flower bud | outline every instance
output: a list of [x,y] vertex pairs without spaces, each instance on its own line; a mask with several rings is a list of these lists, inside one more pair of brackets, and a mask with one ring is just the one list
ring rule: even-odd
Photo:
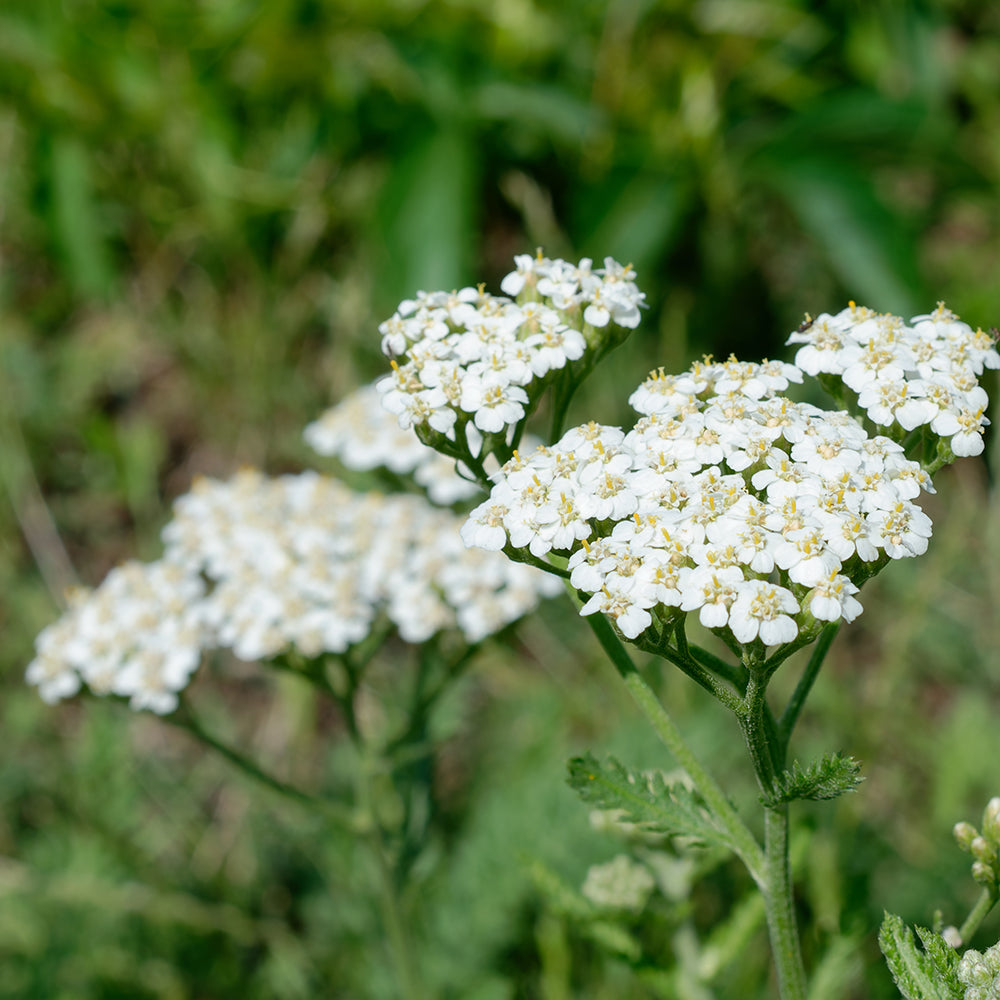
[[983,828],[983,835],[990,840],[996,842],[1000,842],[1000,797],[993,797],[988,803],[984,811],[982,824]]
[[950,925],[943,928],[941,932],[941,936],[949,946],[956,950],[962,946],[962,939],[957,927]]
[[978,883],[986,887],[994,886],[997,882],[996,873],[991,865],[986,864],[980,861],[975,861],[972,866],[972,877]]
[[978,835],[978,831],[968,822],[962,821],[955,824],[953,828],[953,834],[960,848],[967,853],[971,851],[971,845],[973,841]]
[[989,865],[997,859],[996,846],[981,835],[975,837],[971,843],[970,848],[972,854],[977,860]]

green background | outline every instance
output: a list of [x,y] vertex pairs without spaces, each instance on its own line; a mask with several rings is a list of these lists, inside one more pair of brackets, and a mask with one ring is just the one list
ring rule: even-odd
[[[381,965],[360,862],[300,816],[283,812],[162,724],[105,704],[44,707],[21,680],[37,631],[54,618],[67,586],[94,583],[125,557],[155,558],[170,502],[199,474],[226,475],[249,463],[277,474],[311,464],[300,430],[328,404],[383,370],[376,327],[406,294],[484,280],[494,292],[516,252],[631,260],[651,304],[642,326],[576,401],[579,419],[627,420],[626,396],[651,367],[683,368],[701,353],[788,357],[782,342],[803,317],[857,302],[911,316],[943,300],[976,327],[1000,319],[1000,6],[990,2],[645,2],[216,0],[6,0],[0,7],[0,719],[0,997],[392,997]],[[800,737],[802,756],[834,747],[862,758],[869,781],[850,799],[802,812],[813,831],[802,862],[803,913],[818,929],[811,950],[845,935],[859,998],[893,995],[872,940],[883,907],[928,924],[937,904],[956,922],[976,894],[948,830],[1000,791],[999,516],[985,461],[965,460],[940,479],[931,552],[865,589],[866,614],[840,637]],[[636,720],[584,633],[560,608],[525,628],[515,653],[493,650],[461,689],[441,729],[453,824],[426,929],[426,962],[457,997],[659,996],[613,960],[597,961],[531,878],[532,863],[555,865],[571,883],[616,849],[586,833],[586,812],[563,785],[563,758],[586,747],[628,746],[652,765],[657,752],[629,734]],[[339,729],[297,688],[235,667],[199,679],[196,692],[224,730],[294,776],[336,766]],[[681,682],[664,681],[703,755],[742,774],[735,731]],[[752,995],[737,976],[718,995]]]

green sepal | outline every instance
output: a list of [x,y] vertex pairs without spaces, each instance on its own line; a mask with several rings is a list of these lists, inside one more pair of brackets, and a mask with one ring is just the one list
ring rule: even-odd
[[962,1000],[963,992],[954,971],[958,957],[952,952],[953,961],[944,954],[951,950],[941,937],[924,928],[917,928],[927,951],[920,950],[911,930],[898,915],[886,913],[880,930],[878,942],[897,987],[905,1000]]
[[585,802],[606,810],[620,810],[625,821],[639,825],[647,832],[690,837],[703,844],[719,845],[734,851],[735,847],[728,835],[716,826],[706,805],[696,793],[680,782],[669,783],[660,772],[636,775],[630,772],[615,757],[609,757],[606,765],[600,764],[591,753],[569,760],[569,783]]
[[776,776],[770,794],[761,795],[761,801],[765,806],[773,808],[783,803],[801,799],[818,800],[828,800],[855,789],[864,779],[860,772],[861,766],[859,762],[850,757],[843,757],[838,753],[828,753],[818,760],[811,763],[804,770],[796,760],[793,765]]

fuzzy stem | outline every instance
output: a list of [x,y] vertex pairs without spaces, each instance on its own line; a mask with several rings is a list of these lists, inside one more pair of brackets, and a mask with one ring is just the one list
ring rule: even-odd
[[794,910],[791,873],[788,850],[788,805],[785,803],[775,808],[765,808],[765,825],[766,885],[763,892],[770,940],[777,973],[780,1000],[804,1000],[806,993],[806,980]]
[[998,896],[996,892],[989,889],[984,889],[978,901],[962,925],[958,932],[963,946],[965,946],[998,900]]
[[764,856],[758,843],[730,803],[722,789],[701,764],[683,739],[673,720],[637,669],[605,616],[601,614],[587,615],[587,621],[624,682],[631,696],[675,759],[687,773],[714,816],[729,836],[736,851],[756,883],[763,889],[766,885]]
[[811,656],[810,660],[777,724],[778,734],[783,748],[786,747],[801,710],[817,676],[827,653],[839,629],[839,621],[825,627],[821,633]]
[[[806,980],[794,910],[793,889],[788,849],[788,803],[782,803],[773,807],[765,805],[765,883],[762,888],[772,951],[775,963],[781,1000],[805,1000]],[[750,675],[746,697],[746,714],[739,718],[758,783],[765,797],[773,792],[777,759],[783,758],[783,750],[765,699],[766,678],[749,664]]]

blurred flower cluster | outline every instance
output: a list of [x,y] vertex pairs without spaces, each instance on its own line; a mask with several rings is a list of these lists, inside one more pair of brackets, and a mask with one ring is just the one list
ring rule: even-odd
[[419,644],[442,630],[455,629],[472,645],[530,611],[541,597],[559,590],[559,581],[496,554],[465,549],[459,534],[461,517],[414,494],[359,493],[317,472],[271,478],[247,469],[229,481],[201,480],[176,503],[174,519],[163,529],[164,557],[150,564],[131,562],[112,571],[97,590],[74,593],[68,612],[39,635],[27,678],[48,702],[70,697],[85,685],[92,693],[125,696],[133,708],[170,713],[206,651],[225,648],[244,661],[268,659],[294,650],[306,657],[342,653],[368,637],[381,617],[388,621],[405,641]]

